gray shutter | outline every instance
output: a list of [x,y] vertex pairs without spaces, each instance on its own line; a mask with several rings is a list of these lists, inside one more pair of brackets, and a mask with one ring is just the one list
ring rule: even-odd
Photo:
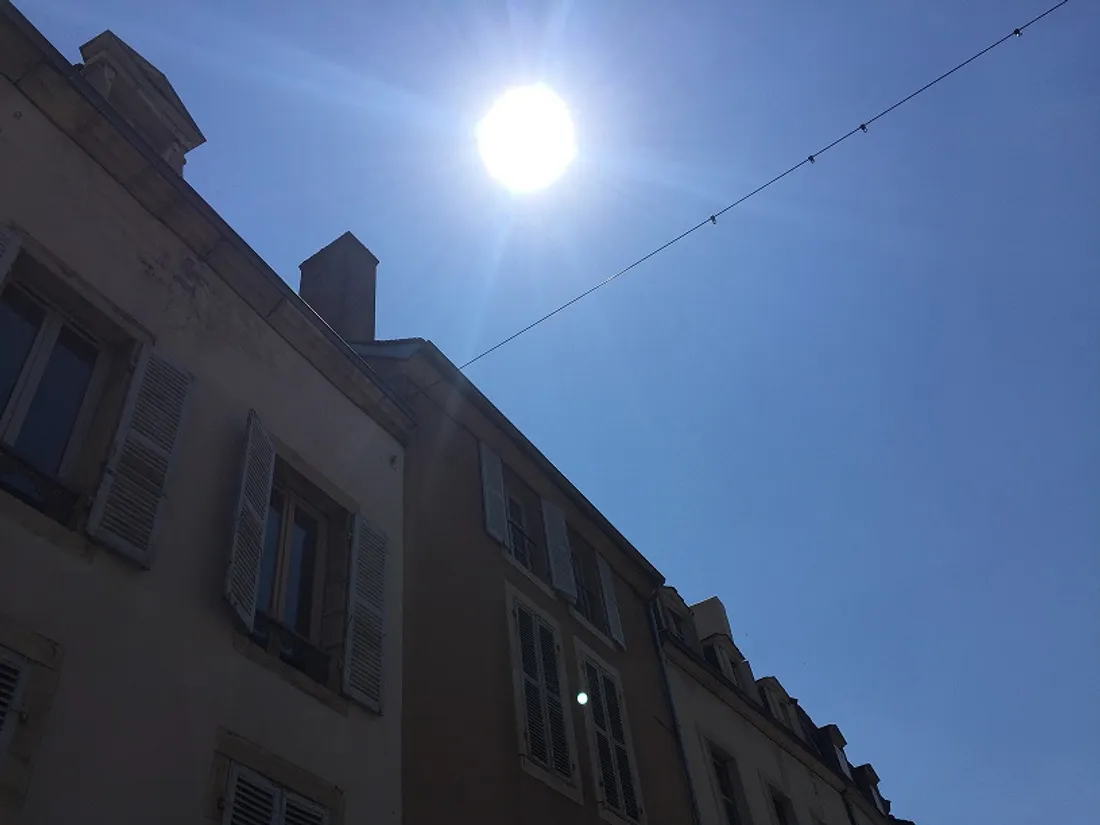
[[483,442],[479,442],[480,449],[484,512],[486,532],[502,544],[507,543],[508,529],[508,511],[503,476],[503,466],[500,458]]
[[0,288],[2,288],[4,281],[14,262],[21,248],[21,238],[12,230],[8,226],[0,225]]
[[222,821],[222,825],[281,825],[281,804],[280,791],[274,783],[262,776],[234,762],[230,771],[229,784]]
[[234,525],[231,551],[224,588],[225,596],[249,631],[253,631],[267,518],[270,502],[276,450],[253,410],[248,418],[246,446]]
[[519,659],[523,680],[523,694],[526,749],[528,758],[544,767],[549,767],[551,746],[548,739],[543,696],[544,685],[537,639],[537,624],[533,613],[517,600],[513,604],[513,614],[516,622]]
[[585,662],[584,671],[589,699],[588,707],[591,715],[595,753],[593,755],[596,768],[598,772],[597,784],[600,801],[618,811],[621,807],[621,803],[614,759],[608,727],[606,704],[599,672],[593,663]]
[[285,798],[283,820],[283,825],[327,825],[328,819],[327,809],[310,801],[286,791]]
[[565,719],[564,698],[562,694],[560,667],[560,650],[554,630],[543,621],[537,620],[538,637],[546,711],[546,716],[551,758],[550,765],[555,772],[567,779],[571,779],[573,765]]
[[567,528],[563,512],[555,505],[543,498],[542,506],[552,583],[569,601],[576,602],[577,591]]
[[360,515],[355,518],[349,564],[348,620],[345,638],[343,670],[343,689],[345,694],[357,700],[370,709],[381,712],[382,706],[383,660],[383,643],[385,627],[385,597],[387,540],[385,535],[373,527]]
[[620,617],[612,570],[603,557],[597,554],[597,565],[609,631],[613,640],[618,643],[621,647],[625,648],[625,639]]
[[0,762],[5,753],[18,722],[23,689],[29,668],[25,658],[6,649],[0,647]]
[[173,366],[146,346],[141,353],[132,378],[111,452],[90,511],[87,532],[102,543],[149,568],[152,560],[154,537],[166,493],[167,482],[180,432],[191,378],[187,373]]

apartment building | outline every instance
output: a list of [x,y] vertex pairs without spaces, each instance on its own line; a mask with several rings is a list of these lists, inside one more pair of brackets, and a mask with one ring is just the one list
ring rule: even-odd
[[83,46],[83,65],[71,65],[10,3],[0,1],[0,821],[37,825],[60,823],[211,822],[226,825],[304,825],[401,822],[401,680],[404,475],[412,412],[231,229],[181,177],[186,154],[204,138],[164,75],[108,31]]
[[837,725],[818,726],[775,677],[755,678],[750,664],[735,644],[724,605],[716,596],[689,607],[672,587],[662,589],[659,606],[661,636],[671,689],[701,825],[901,825],[908,822],[891,816],[891,804],[878,790],[879,779],[871,765],[851,766],[845,752],[846,742]]

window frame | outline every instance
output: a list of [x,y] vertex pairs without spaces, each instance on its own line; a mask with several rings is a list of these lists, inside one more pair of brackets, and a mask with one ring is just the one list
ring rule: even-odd
[[[575,694],[570,688],[563,635],[560,624],[515,586],[506,581],[506,616],[509,638],[509,647],[513,679],[513,694],[518,748],[521,770],[539,779],[578,804],[584,804],[579,757],[572,711]],[[571,777],[567,779],[551,767],[545,767],[529,755],[527,738],[524,733],[526,725],[525,710],[525,681],[520,644],[517,616],[515,609],[517,602],[553,631],[558,650],[557,665],[566,735],[571,763]]]
[[610,622],[607,605],[605,600],[596,549],[574,529],[567,524],[572,564],[577,595],[576,601],[572,606],[576,613],[597,631],[605,640],[610,635]]
[[[751,825],[752,821],[745,792],[736,759],[730,755],[728,751],[715,743],[703,737],[704,750],[708,758],[710,778],[721,815],[728,825]],[[718,774],[718,762],[721,762],[733,794],[732,798],[726,796],[721,787],[721,778]],[[727,800],[734,807],[736,821],[730,822],[726,805]]]
[[85,325],[16,276],[0,284],[0,296],[12,289],[18,290],[43,311],[44,317],[14,385],[11,395],[0,414],[0,444],[14,453],[14,445],[26,421],[26,417],[34,400],[62,329],[67,327],[96,349],[96,358],[89,381],[76,416],[56,473],[51,473],[35,468],[39,472],[67,484],[73,483],[74,466],[80,456],[104,391],[110,368],[110,346],[98,336],[90,332]]
[[591,696],[583,709],[589,749],[589,755],[593,784],[601,818],[616,825],[645,825],[648,821],[640,777],[638,756],[632,734],[623,681],[620,673],[579,638],[574,637],[578,690],[587,684],[585,669],[586,663],[591,663],[605,676],[610,676],[615,684],[624,737],[624,743],[629,759],[635,799],[639,814],[638,819],[633,819],[608,804],[599,776],[600,764]]

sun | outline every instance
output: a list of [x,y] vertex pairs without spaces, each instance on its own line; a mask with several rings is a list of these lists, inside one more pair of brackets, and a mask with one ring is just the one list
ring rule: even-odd
[[553,90],[544,84],[513,87],[501,96],[477,126],[476,133],[479,152],[489,174],[512,192],[520,193],[541,190],[555,182],[565,171],[577,155],[573,123],[567,106]]

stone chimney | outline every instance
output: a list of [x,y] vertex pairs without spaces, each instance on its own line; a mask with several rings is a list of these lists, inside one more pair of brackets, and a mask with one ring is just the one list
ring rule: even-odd
[[726,610],[720,599],[716,595],[712,597],[690,606],[698,633],[700,639],[705,639],[717,633],[733,639]]
[[346,342],[353,344],[371,343],[375,337],[375,309],[376,279],[378,260],[350,231],[345,233],[309,258],[300,265],[301,276],[299,294]]
[[86,79],[176,172],[182,174],[186,153],[205,142],[204,137],[166,77],[157,69],[112,32],[106,31],[81,46],[81,52],[84,62],[81,72]]

